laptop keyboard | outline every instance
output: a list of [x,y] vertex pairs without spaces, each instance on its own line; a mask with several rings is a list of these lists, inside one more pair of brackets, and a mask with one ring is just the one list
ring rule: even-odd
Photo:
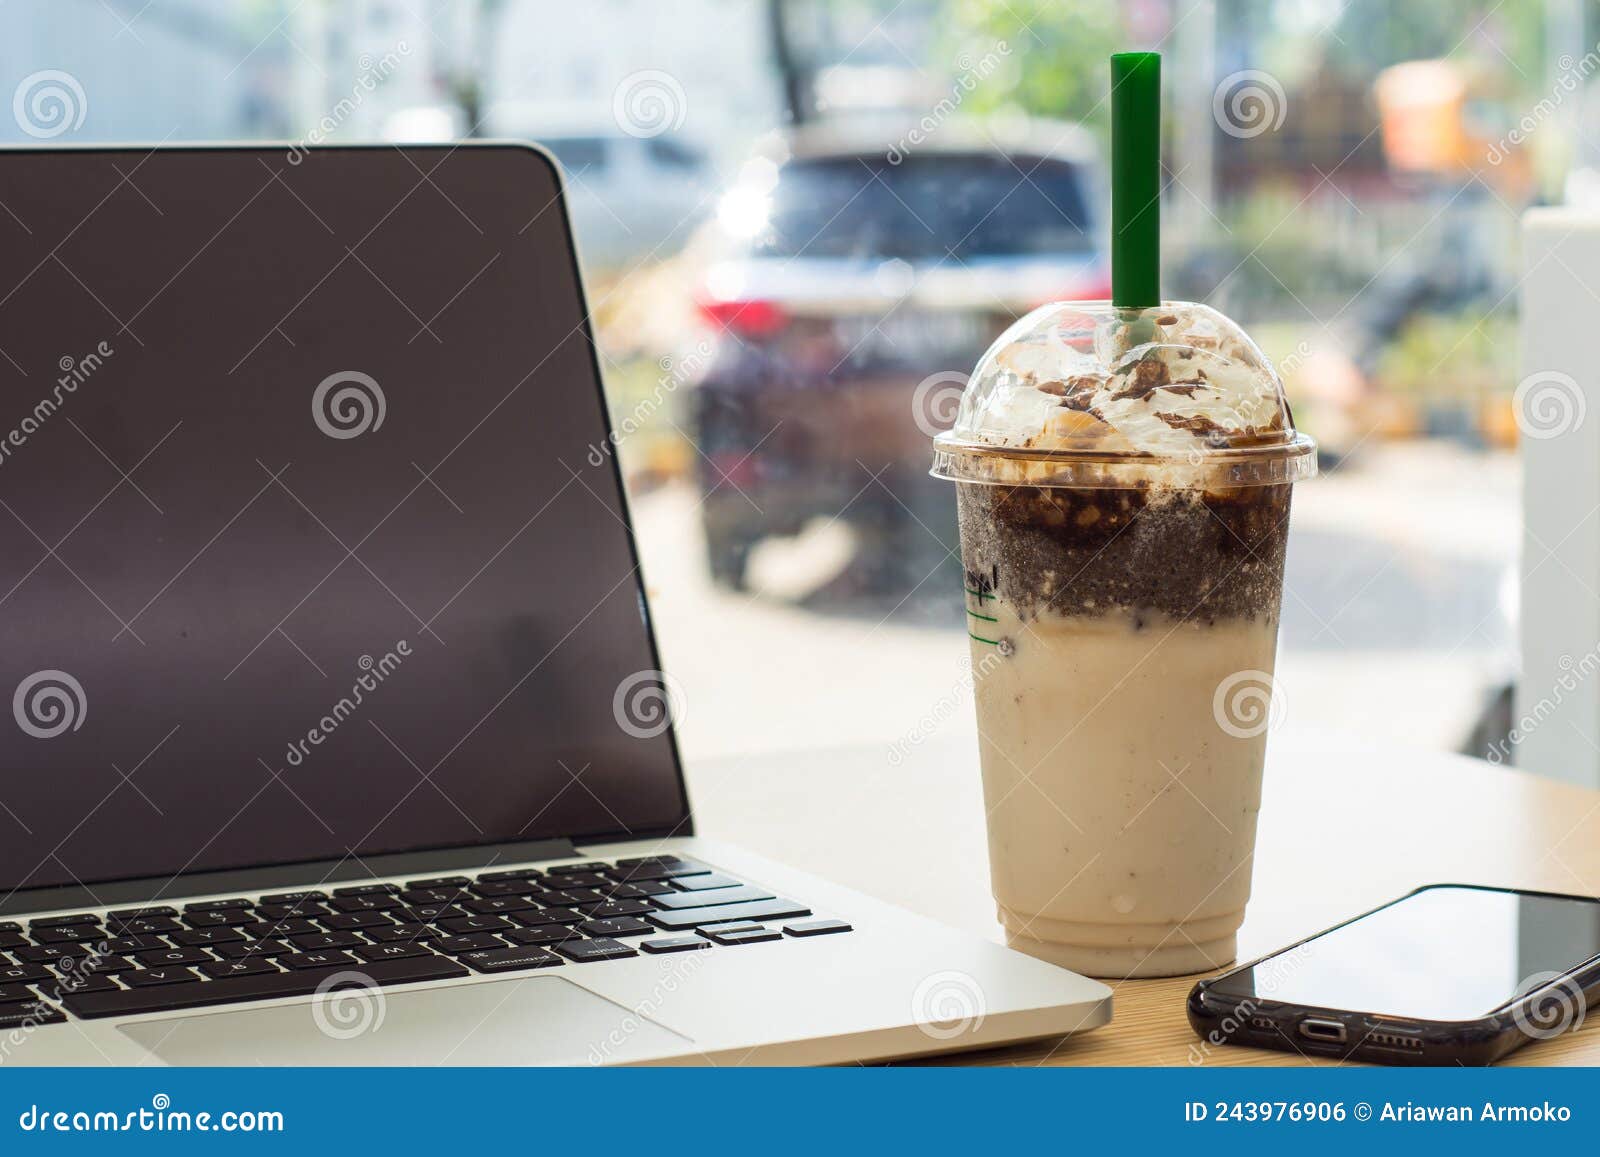
[[851,931],[844,921],[814,918],[810,907],[692,861],[669,855],[446,876],[399,883],[376,883],[90,913],[50,915],[0,924],[0,1029],[65,1021],[68,1013],[88,1020],[327,992],[332,988],[392,985],[594,963],[651,954],[679,953]]

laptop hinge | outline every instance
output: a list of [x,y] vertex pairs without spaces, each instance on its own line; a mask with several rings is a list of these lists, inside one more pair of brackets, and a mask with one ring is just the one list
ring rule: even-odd
[[309,888],[355,880],[477,870],[502,865],[575,858],[580,854],[571,840],[564,837],[492,845],[410,852],[336,860],[103,883],[19,890],[0,900],[0,914],[149,904],[183,897]]

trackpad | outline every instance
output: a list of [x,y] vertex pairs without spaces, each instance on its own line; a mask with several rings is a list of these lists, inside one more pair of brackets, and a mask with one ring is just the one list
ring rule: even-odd
[[268,1008],[244,1008],[121,1025],[120,1030],[168,1064],[184,1066],[220,1065],[407,1066],[579,1065],[624,1062],[680,1051],[689,1040],[561,977],[537,976],[486,983],[435,986],[401,993],[379,989],[338,992],[299,1004]]

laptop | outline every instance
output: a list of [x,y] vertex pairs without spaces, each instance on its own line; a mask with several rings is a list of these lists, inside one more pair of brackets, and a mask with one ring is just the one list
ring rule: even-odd
[[903,1057],[1075,1032],[1110,1018],[1106,987],[745,851],[695,837],[556,163],[543,150],[513,143],[445,147],[202,147],[27,149],[0,152],[0,693],[13,707],[0,729],[0,1064],[419,1065],[834,1063]]

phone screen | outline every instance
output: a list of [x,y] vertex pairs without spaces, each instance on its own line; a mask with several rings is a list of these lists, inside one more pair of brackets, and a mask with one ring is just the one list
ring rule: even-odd
[[1413,1019],[1451,1021],[1476,1019],[1600,955],[1600,901],[1456,886],[1427,888],[1298,946],[1216,979],[1212,990],[1232,996]]

